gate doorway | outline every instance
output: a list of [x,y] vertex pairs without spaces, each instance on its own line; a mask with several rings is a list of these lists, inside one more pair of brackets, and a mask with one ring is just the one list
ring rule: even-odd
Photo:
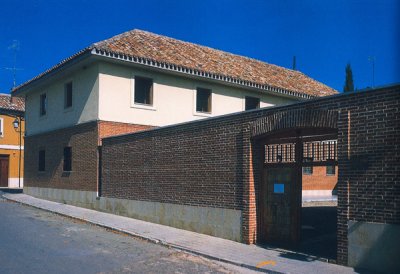
[[280,244],[286,246],[290,246],[294,244],[298,241],[298,226],[296,218],[299,213],[299,209],[296,205],[296,200],[297,196],[296,186],[299,182],[296,182],[296,169],[292,166],[285,166],[277,167],[264,168],[264,187],[268,188],[264,193],[266,195],[263,200],[263,214],[262,218],[263,222],[262,226],[263,230],[264,240],[269,243]]
[[[323,257],[316,253],[313,246],[303,244],[304,239],[312,242],[312,235],[305,234],[310,226],[304,223],[304,217],[317,222],[325,222],[323,217],[326,212],[319,210],[312,211],[302,209],[303,170],[323,167],[330,170],[337,167],[337,132],[332,129],[303,129],[281,132],[265,136],[262,142],[263,154],[262,182],[260,186],[260,215],[259,238],[260,242],[301,252],[307,254]],[[327,225],[336,232],[336,220],[335,218],[332,228],[332,223],[320,223],[321,226]],[[336,242],[333,249],[336,255]],[[317,189],[320,184],[316,182],[315,186]],[[336,210],[333,216],[336,218]]]
[[9,167],[9,156],[7,155],[0,155],[0,187],[8,187],[8,183]]

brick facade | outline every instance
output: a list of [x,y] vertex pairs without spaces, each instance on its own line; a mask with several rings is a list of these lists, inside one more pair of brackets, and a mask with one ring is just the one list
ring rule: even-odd
[[[400,137],[399,119],[400,85],[376,90],[345,94],[285,106],[256,110],[144,131],[146,126],[96,121],[50,132],[26,137],[25,172],[25,186],[34,187],[97,191],[98,173],[100,168],[102,193],[104,197],[230,209],[242,210],[242,242],[257,243],[260,230],[260,186],[264,161],[262,140],[269,137],[271,133],[294,129],[322,128],[336,132],[338,152],[337,186],[338,196],[338,262],[346,265],[348,248],[347,235],[349,221],[356,221],[391,224],[400,224],[400,189],[398,179],[400,175],[400,153],[399,149]],[[72,146],[72,172],[63,172],[63,150],[65,146]],[[103,139],[101,166],[98,157],[100,138],[114,134],[121,134],[136,130],[140,132]],[[38,171],[38,150],[46,150],[45,171]]]
[[101,139],[113,136],[130,133],[149,129],[154,128],[153,126],[142,125],[123,123],[117,122],[103,121],[99,121],[98,124],[98,128],[99,144],[101,144]]
[[326,172],[327,167],[325,166],[315,166],[314,165],[312,174],[304,174],[303,172],[302,181],[302,190],[332,190],[335,188],[338,178],[338,168],[336,165],[335,170],[335,174],[333,175],[327,175]]
[[338,263],[347,264],[347,225],[349,220],[382,223],[399,224],[400,189],[398,180],[400,173],[399,163],[400,159],[399,142],[400,144],[399,116],[400,86],[394,86],[376,90],[345,94],[279,107],[270,108],[229,115],[127,135],[103,139],[102,187],[104,196],[109,197],[180,204],[237,209],[242,210],[242,242],[251,243],[257,242],[259,190],[263,162],[261,156],[262,146],[251,137],[291,128],[322,127],[333,129],[337,132],[338,148]]
[[[116,135],[148,129],[150,126],[137,125],[103,121],[95,121],[75,126],[27,137],[25,139],[26,143],[25,160],[27,167],[25,174],[25,185],[29,187],[35,187],[79,190],[88,191],[97,191],[98,183],[98,164],[99,146],[103,137]],[[63,151],[66,146],[72,147],[72,172],[67,172],[63,171]],[[40,149],[45,151],[45,171],[38,171],[39,153]]]
[[[25,141],[26,146],[25,153],[25,186],[34,187],[83,190],[88,191],[97,191],[97,177],[98,169],[97,159],[98,147],[97,142],[98,138],[97,131],[97,122],[91,122],[85,124],[32,136],[26,136]],[[63,172],[63,151],[66,146],[72,147],[72,172]],[[45,171],[38,171],[39,163],[39,150],[45,150]]]
[[[232,209],[238,209],[242,207],[242,188],[240,184],[243,176],[240,172],[232,172],[236,169],[243,170],[238,166],[242,160],[237,156],[243,153],[237,150],[236,142],[241,144],[242,139],[230,140],[224,145],[216,146],[225,139],[224,128],[227,133],[233,125],[215,124],[210,122],[210,127],[198,128],[196,124],[185,126],[181,130],[178,128],[168,127],[172,130],[157,130],[141,132],[131,135],[121,136],[115,139],[112,146],[104,145],[105,141],[108,145],[111,139],[103,139],[103,175],[102,194],[107,197],[122,198],[191,205],[220,207]],[[207,144],[198,144],[199,140],[208,140]],[[216,168],[210,173],[209,168]]]

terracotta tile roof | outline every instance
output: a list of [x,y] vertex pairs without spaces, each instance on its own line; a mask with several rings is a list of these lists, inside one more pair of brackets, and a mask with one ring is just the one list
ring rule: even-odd
[[[95,43],[71,56],[30,80],[16,87],[13,92],[17,91],[35,81],[53,72],[67,64],[79,58],[93,54],[130,61],[134,60],[142,64],[149,65],[157,63],[159,68],[181,72],[181,68],[202,77],[211,78],[280,93],[285,93],[305,98],[330,95],[338,93],[337,91],[313,79],[298,71],[291,70],[250,58],[175,39],[136,29],[118,35],[106,40]],[[137,57],[142,60],[137,61]]]
[[25,103],[24,98],[17,97],[13,97],[13,100],[11,100],[11,96],[8,94],[0,94],[0,109],[25,112]]
[[132,56],[147,58],[155,61],[173,64],[191,69],[196,69],[215,74],[218,74],[256,83],[262,85],[266,85],[313,96],[322,96],[336,94],[337,91],[311,78],[300,72],[270,64],[257,60],[194,44],[140,30],[132,30],[92,45],[96,49]]

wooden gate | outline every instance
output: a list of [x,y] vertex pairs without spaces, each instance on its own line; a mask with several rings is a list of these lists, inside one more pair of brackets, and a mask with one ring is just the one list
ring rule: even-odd
[[301,197],[301,164],[295,159],[301,156],[299,148],[302,142],[290,142],[292,143],[274,144],[265,144],[265,159],[263,171],[261,191],[261,213],[262,229],[261,233],[262,241],[270,243],[274,243],[283,246],[291,246],[296,245],[299,240],[300,231]]
[[311,167],[315,165],[337,165],[337,143],[335,134],[313,135],[301,135],[300,132],[296,132],[296,136],[291,137],[285,136],[276,136],[268,138],[263,142],[264,152],[264,160],[260,193],[260,238],[261,242],[271,243],[286,247],[295,246],[300,242],[302,194],[302,171],[303,167]]
[[266,167],[264,170],[264,177],[263,184],[266,189],[264,192],[265,197],[263,199],[263,215],[264,241],[271,243],[278,243],[285,246],[290,246],[294,245],[298,242],[299,234],[298,232],[299,226],[297,218],[300,213],[299,207],[296,205],[298,192],[297,187],[298,181],[295,167]]

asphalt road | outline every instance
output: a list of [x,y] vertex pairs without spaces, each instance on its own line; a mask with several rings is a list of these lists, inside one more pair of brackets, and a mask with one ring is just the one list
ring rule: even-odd
[[4,200],[0,194],[0,274],[15,273],[240,273],[255,273],[250,270],[210,260],[151,243],[85,223],[44,211]]

